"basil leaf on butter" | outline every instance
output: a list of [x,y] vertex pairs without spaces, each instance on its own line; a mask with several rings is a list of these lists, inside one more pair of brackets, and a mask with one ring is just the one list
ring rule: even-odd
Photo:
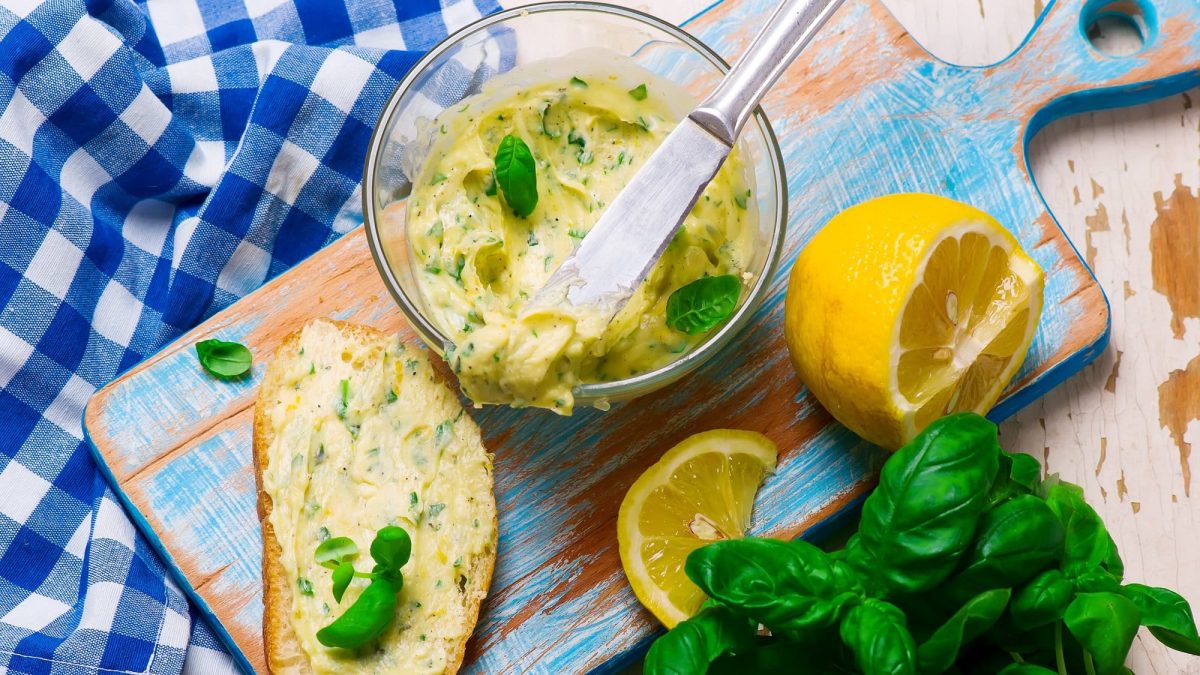
[[536,163],[528,146],[519,138],[510,134],[502,139],[495,156],[495,177],[506,202],[516,215],[526,217],[532,213],[538,202],[536,171]]
[[722,275],[700,278],[678,289],[669,297],[667,305],[667,323],[670,328],[691,335],[701,334],[713,328],[728,319],[736,308],[742,285],[736,275]]
[[334,570],[332,576],[332,592],[336,601],[340,604],[345,591],[348,587],[354,576],[354,567],[352,562],[346,561],[337,566]]
[[340,564],[354,560],[360,552],[353,540],[348,537],[334,537],[320,543],[315,552],[315,563],[330,569],[336,569]]
[[239,343],[210,339],[196,343],[195,348],[202,368],[211,375],[221,379],[230,379],[240,377],[250,370],[252,363],[252,356],[248,348]]
[[643,83],[628,91],[628,94],[634,99],[639,101],[646,100],[648,93],[646,85]]
[[407,562],[410,556],[412,545],[410,535],[403,528],[395,526],[386,526],[378,531],[370,547],[370,554],[377,564],[388,570],[399,571]]
[[586,88],[588,86],[587,82],[577,76],[574,76],[570,79],[570,83],[575,86]]

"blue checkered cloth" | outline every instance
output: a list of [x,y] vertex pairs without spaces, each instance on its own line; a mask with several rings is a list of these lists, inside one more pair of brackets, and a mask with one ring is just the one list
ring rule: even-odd
[[2,0],[0,12],[0,673],[122,673],[229,672],[232,663],[127,518],[82,443],[81,414],[89,394],[166,343],[357,225],[361,167],[371,130],[387,97],[418,57],[450,31],[498,8],[489,0]]

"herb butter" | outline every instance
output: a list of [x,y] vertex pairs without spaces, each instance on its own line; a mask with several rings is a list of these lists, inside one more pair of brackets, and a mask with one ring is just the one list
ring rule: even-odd
[[[408,246],[428,314],[453,344],[446,355],[466,394],[477,404],[495,403],[548,408],[565,415],[573,411],[575,385],[624,379],[662,367],[705,338],[670,329],[666,321],[666,304],[673,291],[704,276],[731,275],[742,277],[751,260],[757,230],[742,154],[735,149],[644,283],[610,324],[560,308],[526,312],[526,303],[585,236],[609,204],[674,127],[682,94],[674,85],[637,68],[640,84],[630,85],[629,76],[568,75],[531,86],[513,86],[498,77],[482,95],[469,99],[437,120],[434,141],[414,183],[406,217]],[[496,185],[496,150],[508,135],[520,139],[531,152],[536,173],[536,205],[529,211],[526,191],[511,205],[508,185]],[[525,180],[505,167],[504,181]]]

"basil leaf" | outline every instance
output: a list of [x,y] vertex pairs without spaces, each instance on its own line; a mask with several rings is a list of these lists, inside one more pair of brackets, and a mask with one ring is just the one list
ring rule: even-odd
[[944,672],[953,666],[963,647],[981,635],[995,623],[1004,611],[1011,594],[1010,589],[998,589],[985,592],[971,599],[929,637],[918,649],[917,653],[921,674],[936,674]]
[[866,675],[913,675],[917,674],[916,651],[914,641],[906,626],[904,614],[898,608],[884,601],[868,598],[864,603],[851,609],[840,624],[839,631],[842,641],[851,651],[860,670]]
[[894,454],[883,466],[878,487],[865,501],[860,524],[860,544],[875,564],[869,565],[885,587],[897,592],[913,594],[931,589],[949,576],[970,545],[998,466],[999,450],[996,425],[973,413],[960,413],[939,419]]
[[636,100],[641,101],[647,99],[648,91],[646,85],[643,83],[628,91],[629,95]]
[[354,576],[354,568],[352,562],[346,561],[338,565],[334,570],[332,576],[332,592],[336,601],[340,603],[345,591],[348,587]]
[[1101,592],[1110,593],[1117,593],[1121,591],[1120,581],[1099,567],[1077,571],[1078,565],[1071,565],[1066,572],[1072,583],[1076,593],[1097,593]]
[[1039,463],[1034,457],[1021,453],[1003,453],[1010,459],[1011,465],[1009,476],[1012,481],[1033,492],[1037,490],[1041,480],[1041,467]]
[[1059,620],[1075,596],[1075,590],[1071,582],[1067,580],[1060,570],[1050,569],[1035,577],[1014,595],[1010,607],[1010,614],[1015,625],[1020,629],[1031,630]]
[[203,369],[211,375],[221,379],[230,379],[240,377],[250,370],[252,363],[252,356],[248,348],[241,344],[234,342],[227,342],[215,339],[209,339],[195,343],[195,348],[198,359]]
[[1168,589],[1147,586],[1139,584],[1130,584],[1122,587],[1121,592],[1137,606],[1141,613],[1141,624],[1148,627],[1153,635],[1162,643],[1172,649],[1194,655],[1200,655],[1200,636],[1189,604],[1182,596]]
[[707,672],[710,664],[722,655],[750,644],[755,635],[756,624],[738,616],[721,604],[708,604],[695,616],[678,624],[665,635],[655,641],[646,656],[643,671],[648,675],[701,675]]
[[1124,567],[1114,542],[1098,514],[1084,501],[1082,488],[1069,483],[1057,482],[1050,487],[1046,495],[1046,503],[1058,517],[1066,532],[1063,547],[1063,559],[1064,569],[1072,565],[1088,568],[1099,567],[1110,573],[1119,581],[1123,578]]
[[354,560],[359,552],[355,542],[348,537],[334,537],[321,542],[315,550],[315,560],[318,564],[333,570],[342,563]]
[[672,329],[690,335],[696,335],[704,333],[727,320],[735,310],[740,295],[741,285],[737,275],[721,275],[701,278],[681,287],[672,293],[667,302],[667,324]]
[[1140,623],[1140,611],[1131,600],[1117,593],[1084,593],[1078,595],[1065,612],[1064,619],[1066,626],[1081,645],[1093,658],[1099,675],[1121,673],[1127,656]]
[[995,480],[989,493],[987,502],[989,509],[1016,496],[1024,494],[1032,494],[1037,492],[1040,481],[1040,465],[1035,458],[1022,454],[1012,454],[1002,451],[999,458],[1000,464]]
[[959,569],[946,583],[941,592],[952,602],[961,602],[983,591],[996,588],[1008,588],[1025,582],[1057,560],[1063,541],[1063,528],[1053,512],[1040,498],[1032,495],[1020,495],[983,514],[979,520],[973,542],[962,558]]
[[733,612],[766,626],[777,634],[831,626],[862,591],[852,574],[837,570],[826,553],[806,542],[751,538],[715,542],[694,551],[686,558],[685,573],[711,598],[728,606]]
[[516,215],[526,217],[532,213],[538,202],[536,171],[536,163],[528,146],[519,138],[510,134],[502,139],[495,156],[495,177],[506,202]]
[[576,86],[585,88],[588,87],[587,82],[577,76],[573,76],[570,80],[570,84]]
[[370,553],[372,557],[379,565],[391,570],[399,570],[409,559],[411,552],[411,539],[406,530],[397,526],[386,526],[378,531],[370,547]]
[[374,580],[349,608],[329,625],[319,630],[316,634],[318,640],[323,646],[349,649],[356,649],[372,642],[382,636],[394,619],[397,605],[396,588],[386,581]]

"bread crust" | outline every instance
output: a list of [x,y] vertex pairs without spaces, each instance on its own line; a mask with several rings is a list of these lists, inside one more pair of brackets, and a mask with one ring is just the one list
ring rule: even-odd
[[[282,550],[270,521],[273,506],[271,497],[263,489],[263,475],[267,465],[267,451],[274,439],[273,430],[268,419],[269,409],[275,398],[274,394],[283,387],[287,361],[298,356],[303,327],[286,336],[276,350],[265,371],[255,404],[253,438],[253,457],[257,495],[257,509],[262,531],[263,545],[262,563],[264,592],[263,637],[268,672],[278,675],[312,675],[312,670],[290,622],[293,591],[281,562]],[[446,673],[454,673],[460,668],[482,604],[490,588],[498,543],[498,519],[493,500],[492,516],[493,526],[490,552],[477,557],[470,569],[471,577],[482,581],[465,600],[465,608],[472,630],[466,631],[447,661]],[[334,325],[342,332],[366,341],[387,340],[389,335],[372,327],[325,319],[316,319]],[[489,470],[489,488],[494,486],[494,478]]]

